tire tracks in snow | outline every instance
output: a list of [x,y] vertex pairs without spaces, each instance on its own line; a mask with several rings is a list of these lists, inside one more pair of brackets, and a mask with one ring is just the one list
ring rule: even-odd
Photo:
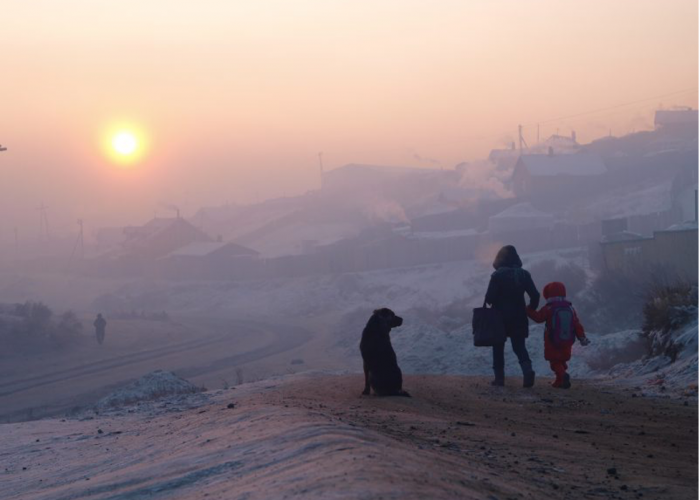
[[[207,347],[213,344],[231,341],[231,333],[208,335],[208,336],[158,348],[117,356],[111,359],[92,362],[83,365],[7,382],[0,384],[0,397],[6,397],[23,391],[67,381],[72,379],[89,376],[135,364],[157,359],[162,357]],[[290,331],[294,331],[296,335],[282,335],[277,327],[257,322],[236,320],[214,319],[199,319],[194,325],[191,319],[182,323],[188,326],[192,325],[193,330],[200,329],[204,325],[211,329],[218,330],[247,329],[249,335],[274,333],[272,340],[264,346],[249,351],[218,359],[201,366],[185,367],[175,370],[180,376],[191,377],[217,370],[231,365],[251,362],[298,347],[307,341],[311,336],[311,332],[298,328],[286,328]]]

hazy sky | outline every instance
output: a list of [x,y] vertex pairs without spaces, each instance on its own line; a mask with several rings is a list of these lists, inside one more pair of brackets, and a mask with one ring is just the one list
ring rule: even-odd
[[[44,200],[56,225],[68,227],[80,215],[91,224],[136,222],[153,215],[161,203],[177,203],[190,213],[202,204],[219,204],[302,192],[318,185],[318,151],[323,151],[328,169],[352,162],[437,167],[416,157],[435,159],[448,169],[458,162],[485,156],[489,150],[515,138],[518,123],[528,124],[525,138],[534,143],[537,122],[642,100],[638,104],[541,125],[541,136],[575,129],[581,142],[612,132],[616,135],[651,127],[654,108],[675,105],[697,105],[698,61],[698,5],[694,0],[558,0],[364,1],[316,0],[192,1],[170,0],[64,0],[0,1],[0,143],[10,148],[0,155],[1,207],[12,221],[0,221],[0,240],[16,225],[38,230],[37,206]],[[122,120],[137,125],[148,138],[149,147],[141,162],[126,168],[114,164],[101,148],[103,132]]]

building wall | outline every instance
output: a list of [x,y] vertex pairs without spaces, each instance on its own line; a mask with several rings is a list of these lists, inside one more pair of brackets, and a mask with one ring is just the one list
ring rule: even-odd
[[647,238],[635,240],[602,243],[603,255],[607,269],[624,273],[631,276],[642,277],[647,274],[651,275],[655,272],[663,272],[684,280],[697,283],[698,271],[698,229],[693,230],[666,231],[656,232],[653,238]]
[[688,221],[695,220],[697,216],[697,202],[698,184],[689,186],[679,192],[675,201],[679,211],[680,215],[682,221]]
[[525,200],[529,199],[538,208],[552,208],[564,206],[568,206],[572,200],[578,200],[597,195],[601,192],[601,187],[606,186],[608,174],[582,176],[566,175],[532,176],[522,164],[518,162],[511,180],[513,193],[519,198]]

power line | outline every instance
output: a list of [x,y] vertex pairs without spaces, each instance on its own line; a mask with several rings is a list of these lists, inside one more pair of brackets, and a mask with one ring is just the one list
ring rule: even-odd
[[529,123],[523,126],[529,126],[541,124],[545,124],[579,117],[620,108],[672,96],[687,93],[692,91],[696,92],[699,88],[696,87],[665,94],[629,102],[608,107],[555,118]]

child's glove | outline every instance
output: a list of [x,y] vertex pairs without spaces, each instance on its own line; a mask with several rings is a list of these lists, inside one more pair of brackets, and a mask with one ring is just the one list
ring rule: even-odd
[[582,346],[586,346],[590,344],[590,340],[586,337],[583,337],[579,339],[579,341]]

